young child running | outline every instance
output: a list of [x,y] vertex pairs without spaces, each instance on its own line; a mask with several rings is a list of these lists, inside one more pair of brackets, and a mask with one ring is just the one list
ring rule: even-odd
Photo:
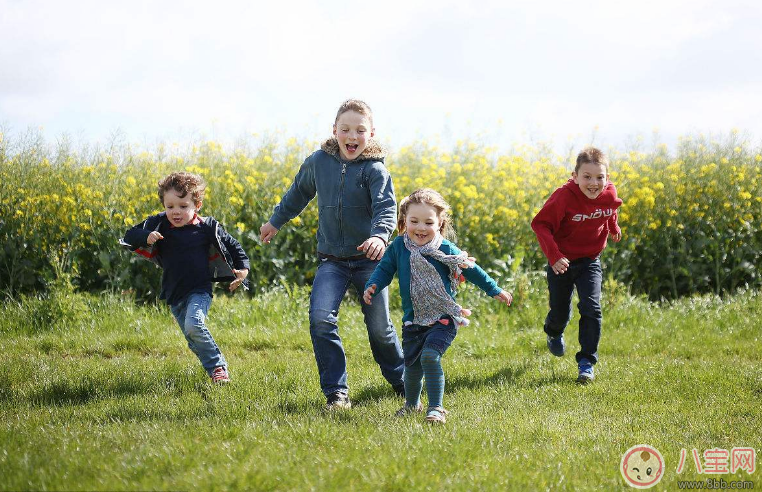
[[212,300],[212,281],[232,281],[228,290],[233,291],[241,284],[245,285],[250,266],[249,260],[238,241],[228,234],[214,218],[197,216],[197,212],[201,209],[206,185],[201,176],[183,172],[171,174],[158,182],[158,196],[166,211],[150,217],[127,231],[121,244],[157,264],[163,268],[161,299],[165,299],[178,323],[188,343],[188,347],[193,351],[214,383],[226,383],[230,381],[226,360],[214,340],[206,325],[207,314]]
[[571,179],[553,193],[533,220],[531,225],[548,260],[547,273],[550,309],[544,324],[548,349],[555,356],[563,356],[565,352],[564,332],[572,313],[572,295],[575,285],[580,299],[578,307],[580,313],[579,334],[580,351],[575,355],[578,366],[578,383],[585,384],[594,380],[594,366],[598,360],[598,346],[601,334],[602,316],[600,301],[601,294],[602,272],[599,256],[606,245],[608,235],[617,243],[621,238],[621,230],[617,223],[617,209],[623,202],[618,198],[615,186],[608,180],[609,160],[599,149],[588,147],[579,152]]
[[457,334],[458,326],[468,324],[465,318],[471,311],[462,308],[454,300],[456,286],[462,273],[465,278],[475,284],[487,294],[508,305],[512,303],[512,295],[499,287],[494,280],[469,257],[442,235],[453,237],[449,206],[438,192],[424,188],[415,191],[401,202],[398,226],[400,235],[390,245],[381,261],[366,284],[363,300],[370,305],[378,289],[385,289],[397,273],[404,315],[402,333],[405,364],[404,378],[406,402],[398,412],[398,416],[423,411],[420,399],[424,375],[428,399],[427,422],[445,423],[447,412],[442,405],[445,382],[440,360]]
[[[340,106],[333,127],[333,137],[324,142],[320,149],[306,159],[269,220],[260,229],[262,242],[269,243],[283,225],[298,215],[317,194],[318,202],[317,254],[319,261],[311,292],[309,314],[310,332],[322,390],[327,400],[327,410],[351,408],[347,380],[346,357],[338,329],[338,318],[341,302],[350,284],[360,293],[384,252],[396,224],[396,202],[391,177],[384,165],[385,150],[372,138],[375,132],[371,108],[361,100],[349,99]],[[399,396],[404,393],[402,351],[395,329],[391,322],[388,307],[388,292],[380,292],[379,301],[372,306],[361,304],[372,353],[384,376]]]

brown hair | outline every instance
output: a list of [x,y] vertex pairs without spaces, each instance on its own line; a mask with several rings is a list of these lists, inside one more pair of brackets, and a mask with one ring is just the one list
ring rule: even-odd
[[405,222],[409,205],[414,204],[424,204],[433,207],[437,212],[440,223],[440,227],[439,231],[442,236],[451,241],[455,241],[456,237],[455,231],[452,225],[451,209],[440,193],[430,188],[422,188],[416,190],[401,201],[399,206],[400,208],[398,219],[398,230],[400,235],[405,232]]
[[336,116],[335,123],[338,122],[339,117],[344,113],[348,111],[354,111],[365,116],[369,119],[371,127],[373,127],[373,120],[372,111],[369,105],[363,101],[358,99],[348,99],[342,103],[338,111]]
[[607,175],[609,170],[610,165],[608,157],[600,150],[594,147],[586,147],[578,154],[574,171],[576,173],[583,164],[596,164],[605,166]]
[[185,172],[175,172],[158,181],[158,196],[163,206],[164,202],[164,196],[166,192],[172,189],[176,191],[181,198],[184,198],[189,192],[195,205],[197,205],[203,200],[206,184],[203,178],[199,175]]

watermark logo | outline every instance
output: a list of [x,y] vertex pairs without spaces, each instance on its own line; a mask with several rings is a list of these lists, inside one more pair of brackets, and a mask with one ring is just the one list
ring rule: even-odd
[[654,447],[645,444],[641,444],[632,447],[626,451],[621,460],[620,469],[621,473],[627,484],[634,488],[643,489],[651,488],[655,485],[662,479],[664,471],[664,461],[660,452]]

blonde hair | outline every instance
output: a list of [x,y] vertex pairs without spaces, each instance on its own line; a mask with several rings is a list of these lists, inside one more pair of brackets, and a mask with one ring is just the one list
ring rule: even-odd
[[174,172],[162,179],[158,183],[158,196],[163,206],[165,193],[171,189],[175,190],[180,198],[184,198],[189,192],[195,205],[198,205],[203,200],[206,186],[204,179],[200,175],[184,172]]
[[398,222],[398,230],[400,235],[405,232],[405,225],[408,207],[412,204],[424,204],[436,209],[440,223],[439,233],[447,239],[454,242],[456,239],[456,234],[452,225],[451,208],[439,192],[429,188],[422,188],[416,190],[405,198],[401,200],[399,207]]
[[340,116],[344,113],[350,111],[354,111],[367,117],[369,120],[372,129],[373,125],[373,120],[372,111],[369,105],[363,101],[358,99],[348,99],[342,103],[336,115],[335,124],[337,123]]
[[584,164],[596,164],[605,166],[606,170],[606,174],[608,174],[610,166],[609,160],[605,153],[594,147],[586,147],[578,154],[574,171],[575,173],[579,171],[580,167]]

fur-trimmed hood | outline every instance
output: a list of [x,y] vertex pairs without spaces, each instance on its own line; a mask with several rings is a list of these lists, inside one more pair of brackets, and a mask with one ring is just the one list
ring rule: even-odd
[[[382,160],[387,156],[387,151],[379,142],[372,138],[370,138],[367,143],[366,147],[360,155],[353,161],[366,160]],[[321,150],[337,158],[341,159],[339,144],[336,137],[331,137],[324,142],[321,146]]]

